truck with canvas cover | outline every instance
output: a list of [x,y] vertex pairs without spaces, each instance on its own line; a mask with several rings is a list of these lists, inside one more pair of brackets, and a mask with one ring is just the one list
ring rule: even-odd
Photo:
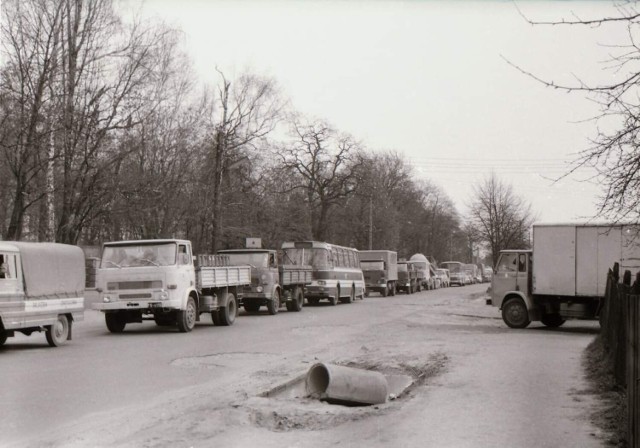
[[51,346],[59,346],[72,339],[72,323],[84,319],[85,262],[83,251],[78,247],[70,245],[53,243],[0,242],[0,345],[4,344],[8,337],[13,337],[16,331],[27,335],[44,330],[47,342]]
[[396,287],[398,291],[402,291],[408,294],[412,294],[415,291],[417,291],[418,279],[418,273],[413,264],[405,260],[399,260],[398,263],[398,278],[397,282]]
[[307,265],[295,265],[287,258],[286,253],[280,254],[283,258],[281,264],[276,250],[255,248],[237,249],[224,250],[217,252],[228,257],[231,265],[249,265],[251,269],[251,284],[244,288],[242,304],[246,311],[252,313],[258,312],[261,306],[266,306],[268,313],[274,316],[278,311],[284,303],[288,311],[301,311],[304,303],[304,294],[306,285],[310,284],[312,280],[312,267]]
[[504,322],[511,328],[524,328],[532,321],[541,321],[545,326],[556,327],[562,325],[566,319],[597,319],[605,293],[608,270],[618,261],[622,270],[629,270],[635,273],[640,269],[640,227],[631,225],[597,224],[535,224],[533,228],[533,250],[506,250],[501,252],[492,280],[491,299],[487,302],[501,309]]
[[364,276],[367,296],[371,290],[380,293],[384,298],[388,295],[394,296],[396,291],[398,278],[398,271],[397,252],[385,250],[365,250],[359,251],[361,268]]
[[229,266],[226,258],[213,255],[203,255],[195,257],[198,264],[194,264],[191,244],[188,240],[172,239],[147,240],[110,242],[103,245],[100,266],[97,271],[96,288],[101,300],[93,305],[94,309],[104,312],[107,329],[114,333],[122,332],[128,323],[140,323],[144,320],[154,320],[158,326],[176,326],[180,332],[191,332],[202,313],[210,313],[214,324],[226,326],[234,323],[238,310],[238,301],[242,299],[243,288],[251,284],[251,266]]

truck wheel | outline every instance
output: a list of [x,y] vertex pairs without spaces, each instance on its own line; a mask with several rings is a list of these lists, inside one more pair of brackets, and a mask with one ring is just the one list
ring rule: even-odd
[[530,323],[527,307],[522,299],[518,298],[510,298],[504,304],[502,310],[503,321],[511,328],[526,328]]
[[111,333],[122,333],[126,325],[126,320],[124,315],[119,312],[115,312],[113,313],[105,313],[105,319],[106,325],[108,329]]
[[388,287],[385,287],[381,292],[382,297],[387,297],[388,293]]
[[256,313],[259,311],[260,307],[260,305],[256,303],[244,303],[243,308],[249,313]]
[[541,317],[541,322],[546,326],[551,328],[555,328],[559,327],[564,324],[566,320],[561,316],[558,314],[543,314]]
[[391,296],[395,296],[396,294],[396,288],[395,283],[392,283],[390,286],[389,291],[390,289],[390,294]]
[[421,292],[422,291],[422,287],[421,282],[418,282],[418,283],[415,288],[417,292]]
[[190,296],[187,301],[186,305],[185,310],[178,310],[177,315],[177,326],[179,331],[184,333],[189,332],[195,327],[196,317],[197,312],[196,305],[194,299]]
[[276,290],[276,291],[273,298],[267,303],[267,309],[270,315],[274,315],[278,313],[280,306],[280,294],[278,290]]
[[7,333],[5,330],[0,330],[0,346],[4,345],[8,338]]
[[69,334],[70,329],[70,325],[67,316],[63,315],[59,315],[56,322],[52,326],[47,326],[46,331],[46,339],[48,343],[51,347],[56,347],[62,345],[67,341]]
[[302,290],[296,286],[292,294],[293,300],[287,302],[286,305],[288,311],[294,311],[298,312],[302,310],[304,298],[303,297]]
[[229,293],[227,296],[228,301],[226,307],[221,307],[218,312],[220,325],[224,326],[228,326],[232,325],[235,321],[238,312],[238,308],[236,300],[233,294]]

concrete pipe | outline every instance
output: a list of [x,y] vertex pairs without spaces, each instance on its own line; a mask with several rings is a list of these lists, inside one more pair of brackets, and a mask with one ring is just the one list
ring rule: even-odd
[[378,372],[330,364],[318,363],[309,368],[305,382],[307,395],[322,400],[338,404],[357,405],[367,405],[378,404],[386,402],[388,394],[388,384],[385,376]]

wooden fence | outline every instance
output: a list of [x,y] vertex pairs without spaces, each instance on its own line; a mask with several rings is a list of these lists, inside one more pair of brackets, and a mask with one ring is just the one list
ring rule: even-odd
[[628,434],[627,439],[629,447],[640,447],[640,373],[640,271],[636,276],[635,282],[631,286],[631,271],[625,271],[622,282],[619,282],[619,266],[616,262],[613,269],[609,270],[604,303],[600,313],[601,335],[607,355],[606,361],[612,366],[615,379],[618,385],[626,389],[627,398],[628,426]]

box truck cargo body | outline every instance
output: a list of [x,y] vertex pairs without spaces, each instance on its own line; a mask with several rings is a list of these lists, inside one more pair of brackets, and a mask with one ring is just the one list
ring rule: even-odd
[[502,251],[492,279],[492,292],[491,303],[501,309],[505,323],[512,327],[526,327],[530,321],[540,320],[547,326],[560,326],[568,318],[592,319],[597,317],[605,293],[608,269],[618,262],[622,271],[629,270],[634,273],[640,270],[640,227],[631,225],[591,224],[567,224],[563,225],[537,224],[533,226],[533,250],[514,250]]

